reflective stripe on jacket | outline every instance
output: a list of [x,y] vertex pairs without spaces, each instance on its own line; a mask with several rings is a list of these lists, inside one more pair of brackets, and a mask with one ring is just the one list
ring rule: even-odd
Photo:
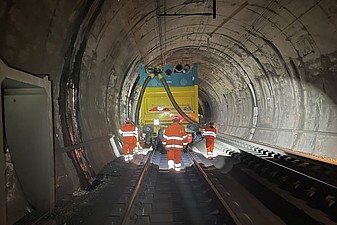
[[118,131],[122,134],[123,138],[123,141],[128,143],[132,143],[137,142],[138,136],[138,132],[137,127],[131,124],[126,124]]
[[208,140],[214,140],[214,139],[216,136],[217,131],[216,128],[207,127],[207,129],[206,127],[203,133],[203,136]]
[[182,150],[186,145],[187,147],[187,136],[185,130],[186,129],[177,122],[174,122],[167,128],[163,136],[163,140],[162,142],[164,146],[165,146],[167,150],[174,149],[180,149]]

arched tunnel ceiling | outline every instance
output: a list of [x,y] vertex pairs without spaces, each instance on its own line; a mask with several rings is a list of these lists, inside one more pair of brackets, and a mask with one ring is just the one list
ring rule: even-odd
[[[324,20],[331,20],[332,16],[327,14],[333,5],[319,1],[310,1],[304,6],[299,7],[299,3],[295,1],[250,1],[232,18],[227,17],[246,2],[242,1],[217,1],[217,19],[213,19],[209,16],[155,16],[160,14],[212,12],[212,1],[157,1],[120,1],[118,7],[108,25],[100,31],[100,35],[110,39],[109,34],[114,35],[110,28],[115,26],[116,21],[123,18],[122,27],[122,39],[132,40],[137,55],[141,57],[146,64],[154,60],[158,63],[167,62],[170,58],[174,58],[170,62],[178,61],[183,58],[205,65],[200,67],[201,71],[201,79],[221,82],[218,77],[222,77],[225,82],[220,85],[230,90],[246,86],[242,81],[248,78],[241,74],[246,72],[253,79],[268,72],[279,75],[290,76],[292,72],[285,61],[289,58],[307,60],[314,59],[323,54],[333,53],[333,48],[320,44],[326,40],[333,38],[333,24],[327,21],[324,28],[311,19],[311,13],[316,13]],[[331,30],[332,32],[325,36],[321,34],[320,30]],[[106,50],[106,41],[96,43]],[[219,26],[224,19],[228,19],[227,23]],[[207,74],[207,78],[203,79],[203,74]],[[334,43],[333,39],[328,42]]]
[[[133,42],[135,54],[146,64],[181,63],[199,63],[200,89],[212,100],[210,104],[216,113],[212,113],[212,119],[217,121],[221,131],[247,138],[253,138],[289,148],[314,152],[318,149],[331,149],[336,140],[336,121],[330,116],[335,114],[336,95],[328,83],[336,81],[334,61],[336,48],[336,4],[332,1],[306,1],[306,5],[301,1],[217,1],[217,19],[210,16],[159,16],[164,14],[211,13],[213,1],[156,1],[120,1],[115,15],[119,19],[110,19],[110,25],[103,33],[116,24],[116,20],[127,18],[122,27],[122,38]],[[331,141],[325,142],[316,136],[318,131],[333,136]],[[230,104],[229,108],[220,106]],[[295,134],[294,130],[301,130]],[[321,69],[326,66],[330,68]]]
[[137,94],[131,93],[137,79],[139,63],[154,64],[199,63],[200,99],[202,106],[208,105],[211,112],[207,113],[207,120],[215,121],[220,135],[227,134],[336,160],[337,130],[337,65],[337,31],[337,3],[333,0],[216,0],[216,19],[211,16],[160,16],[160,14],[212,13],[213,0],[80,0],[74,1],[60,0],[18,1],[0,1],[0,56],[7,65],[34,74],[49,74],[53,83],[56,161],[60,190],[70,184],[76,185],[74,179],[67,176],[73,169],[70,162],[62,153],[67,146],[85,143],[88,159],[95,171],[114,158],[108,138],[115,135],[123,119],[133,113],[132,107],[137,99]]

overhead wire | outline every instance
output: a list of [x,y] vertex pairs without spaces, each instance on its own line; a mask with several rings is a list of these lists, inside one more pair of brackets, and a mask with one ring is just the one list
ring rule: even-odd
[[[242,32],[239,37],[240,38],[237,38],[238,43],[240,43],[242,45],[247,42],[247,41],[251,35],[250,30],[254,30],[256,25],[257,25],[260,20],[267,10],[274,0],[270,0],[256,19],[254,20],[253,21],[250,26],[250,29],[247,29],[246,32]],[[248,36],[247,34],[248,31]]]
[[[279,13],[273,13],[277,10],[274,9],[279,6],[279,2],[275,0],[271,0],[264,8],[257,19],[251,24],[250,29],[247,30],[248,34],[244,36],[242,34],[239,40],[240,41],[242,45],[243,45],[249,41],[254,33],[260,33],[260,31],[269,21],[269,20],[274,18]],[[283,8],[278,12],[280,12],[285,9]],[[242,37],[244,37],[242,41],[242,43],[241,40]],[[286,1],[289,2],[290,0]],[[280,6],[279,9],[281,8]]]
[[163,66],[165,61],[164,59],[163,44],[163,42],[162,37],[163,39],[162,30],[162,21],[161,16],[158,15],[161,13],[161,9],[160,0],[154,0],[155,2],[155,8],[157,12],[156,14],[156,18],[157,26],[155,26],[156,31],[158,32],[159,44],[161,59]]
[[209,36],[211,36],[225,24],[231,19],[244,8],[248,5],[248,1],[246,1],[242,4],[227,17],[211,32],[210,31]]
[[[248,1],[245,1],[244,3],[240,5],[241,6],[231,13],[232,14],[225,19],[224,19],[222,23],[220,24],[210,33],[209,34],[210,37],[226,23],[234,16],[238,13],[244,8],[248,5]],[[274,3],[276,4],[275,0],[270,0],[268,4],[263,9],[261,13],[258,18],[256,18],[250,26],[252,28],[251,30],[255,29],[257,25],[266,12],[271,8],[270,6]],[[248,34],[247,36],[246,32],[242,32],[238,38],[236,39],[238,43],[239,43],[242,45],[248,41],[250,37],[252,32],[248,30]],[[209,39],[208,41],[208,46],[209,44]],[[256,29],[257,31],[259,30],[257,29]],[[233,47],[232,45],[231,49]]]
[[[164,18],[164,26],[163,24],[164,30],[164,44],[163,59],[163,65],[166,65],[166,52],[167,48],[166,50],[167,46],[167,20],[165,16]],[[165,14],[166,12],[166,0],[163,0],[163,10]]]
[[[199,47],[201,44],[201,42],[204,32],[209,21],[209,15],[207,18],[207,22],[206,22],[203,24],[202,24],[204,20],[205,17],[203,16],[201,16],[200,23],[199,21],[198,27],[196,31],[196,36],[195,40],[197,40],[197,35],[199,32],[200,27],[203,25],[204,25],[204,29],[203,30],[200,34],[201,34],[198,40],[199,42]],[[206,10],[209,0],[207,0],[204,5],[204,7],[202,13],[205,13],[206,11]]]
[[[265,25],[268,21],[266,18],[272,18],[276,16],[276,14],[270,17],[268,17],[267,13],[271,11],[278,3],[276,0],[270,0],[263,8],[262,12],[259,15],[252,23],[250,26],[250,29],[246,29],[246,32],[241,32],[241,33],[237,39],[236,37],[236,43],[241,45],[239,46],[244,46],[251,38],[255,30],[255,33],[259,32]],[[234,12],[238,10],[239,9],[247,6],[249,2],[245,2],[236,10]],[[229,47],[227,45],[226,49],[230,49],[232,51],[235,45]],[[211,35],[222,26],[219,25],[211,34]]]

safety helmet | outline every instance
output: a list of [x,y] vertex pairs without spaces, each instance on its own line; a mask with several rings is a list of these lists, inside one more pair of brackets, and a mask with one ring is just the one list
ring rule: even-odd
[[131,120],[128,118],[126,118],[125,122],[127,123],[131,123]]
[[174,122],[178,122],[179,121],[179,117],[175,115],[175,116],[172,117],[172,121]]

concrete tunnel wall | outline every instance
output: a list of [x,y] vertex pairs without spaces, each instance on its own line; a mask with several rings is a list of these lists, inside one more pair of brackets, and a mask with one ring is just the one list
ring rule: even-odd
[[[155,17],[156,13],[162,13],[163,7],[155,8],[159,1],[113,1],[101,0],[85,1],[45,0],[39,1],[0,1],[0,56],[9,66],[35,74],[49,74],[53,82],[56,177],[58,199],[78,188],[80,184],[75,168],[65,151],[67,146],[85,142],[85,149],[90,165],[96,173],[107,163],[115,158],[109,142],[109,137],[116,132],[123,120],[130,112],[127,100],[137,75],[138,62],[160,64],[164,61],[171,64],[182,63],[199,63],[200,91],[200,101],[209,104],[207,119],[216,121],[220,134],[229,134],[328,158],[337,159],[337,91],[336,59],[337,43],[336,27],[337,21],[337,7],[335,1],[329,0],[291,1],[272,1],[252,0],[237,14],[210,36],[221,22],[245,1],[217,1],[217,20],[210,17]],[[192,2],[185,9],[194,12],[204,11],[211,2]],[[184,1],[167,1],[166,10],[170,11],[182,5]],[[65,112],[64,100],[71,97],[75,99],[72,110]],[[64,121],[67,116],[75,118],[65,128]],[[68,132],[76,135],[69,138]]]

